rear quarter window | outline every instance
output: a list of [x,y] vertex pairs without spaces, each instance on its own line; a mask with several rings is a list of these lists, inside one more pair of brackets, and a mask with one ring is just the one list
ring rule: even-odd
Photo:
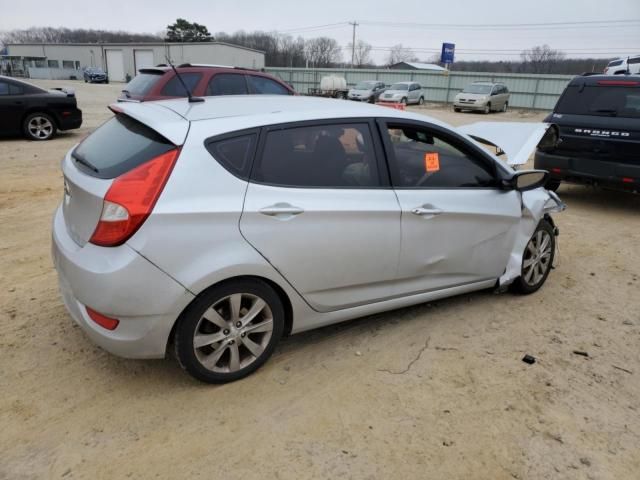
[[210,139],[205,142],[205,146],[209,153],[226,169],[236,176],[246,180],[248,179],[252,161],[254,156],[257,143],[258,134],[258,130],[248,130]]
[[[175,74],[162,88],[161,95],[166,96],[182,97],[187,96],[185,88],[178,78]],[[202,73],[181,73],[180,76],[192,95],[200,80],[202,77]]]
[[100,178],[108,179],[115,178],[152,159],[175,148],[174,144],[147,126],[123,114],[119,114],[106,122],[80,143],[72,153],[78,167],[87,174]]

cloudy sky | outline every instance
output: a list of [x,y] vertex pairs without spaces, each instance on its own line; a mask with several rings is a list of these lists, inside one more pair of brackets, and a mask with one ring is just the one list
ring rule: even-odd
[[30,1],[0,0],[0,31],[40,26],[60,26],[158,33],[179,16],[206,25],[211,32],[245,30],[277,31],[307,38],[323,35],[334,37],[345,49],[345,58],[351,56],[345,47],[351,42],[352,28],[347,22],[358,21],[357,37],[373,45],[375,61],[383,62],[390,46],[400,43],[413,49],[417,57],[426,60],[433,56],[444,41],[456,43],[456,59],[514,59],[522,49],[545,43],[574,57],[612,57],[640,52],[640,0],[515,0],[478,1],[474,0],[404,0],[400,2],[371,0],[263,0],[224,1],[170,0],[137,1],[127,0],[96,0]]

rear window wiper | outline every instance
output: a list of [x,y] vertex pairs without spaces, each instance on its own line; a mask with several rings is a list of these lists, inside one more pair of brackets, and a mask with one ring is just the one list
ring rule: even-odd
[[601,113],[608,114],[612,116],[617,116],[618,112],[617,110],[613,109],[598,109],[593,111],[595,112],[593,113]]
[[99,169],[89,162],[83,158],[78,155],[74,153],[72,156],[76,161],[77,162],[83,165],[96,173],[99,173]]
[[122,94],[123,92],[127,98],[130,98],[130,92],[127,90],[122,90]]

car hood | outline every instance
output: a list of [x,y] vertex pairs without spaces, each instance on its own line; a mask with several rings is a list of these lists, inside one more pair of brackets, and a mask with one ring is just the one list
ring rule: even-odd
[[360,95],[365,95],[363,96],[371,95],[372,91],[371,89],[367,90],[354,89],[350,89],[348,93],[351,95],[357,94]]
[[456,95],[456,98],[461,98],[477,100],[488,98],[489,94],[485,94],[469,93],[461,92]]
[[407,94],[409,92],[406,90],[394,90],[388,89],[384,92],[385,96],[386,94],[401,95]]
[[474,140],[483,144],[497,147],[507,155],[507,164],[513,166],[522,165],[526,163],[547,130],[553,124],[545,123],[496,122],[478,122],[471,124],[462,126],[457,128],[458,131],[470,137]]

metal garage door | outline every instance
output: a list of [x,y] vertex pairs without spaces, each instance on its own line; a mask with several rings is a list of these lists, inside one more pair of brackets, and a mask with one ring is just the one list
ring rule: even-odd
[[154,58],[152,50],[134,50],[134,54],[135,68],[136,72],[142,68],[150,67],[154,67]]
[[124,69],[123,52],[120,50],[106,50],[106,55],[107,71],[110,81],[124,81],[125,79]]

